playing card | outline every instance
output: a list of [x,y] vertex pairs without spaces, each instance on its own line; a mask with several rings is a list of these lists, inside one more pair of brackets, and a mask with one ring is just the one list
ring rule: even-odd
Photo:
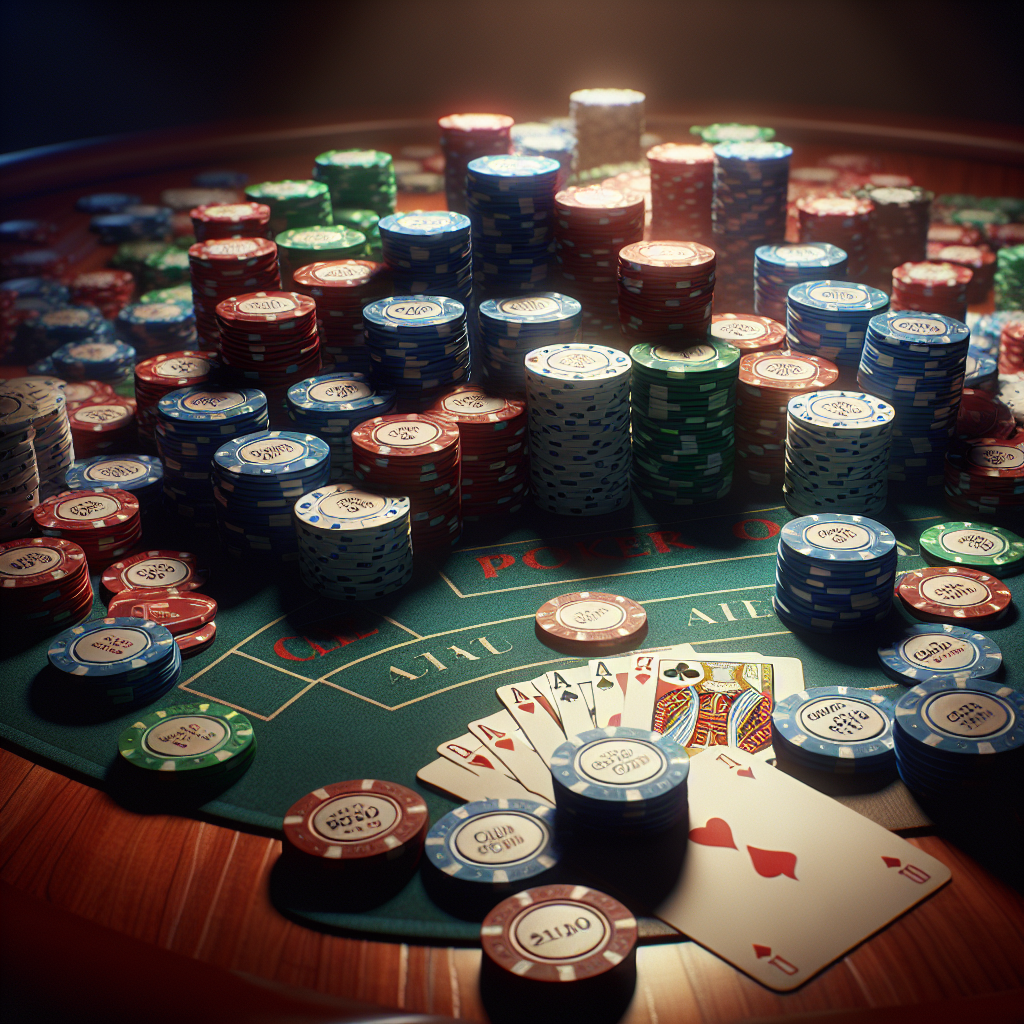
[[545,680],[552,697],[552,704],[560,718],[563,731],[567,737],[576,735],[594,728],[594,722],[583,691],[583,684],[590,682],[590,674],[587,665],[574,668],[564,669],[545,673]]
[[421,768],[416,774],[419,780],[435,787],[463,802],[508,798],[538,800],[543,798],[525,789],[521,784],[501,773],[496,772],[485,778],[444,757],[439,757]]
[[546,765],[550,763],[550,757],[556,747],[565,741],[565,735],[549,703],[531,681],[499,687],[496,692],[499,699],[508,709],[532,745]]
[[469,723],[468,728],[525,788],[553,803],[554,795],[550,769],[541,759],[515,721],[509,711],[503,709],[487,717]]
[[618,658],[590,660],[589,665],[589,673],[591,677],[594,695],[594,711],[595,723],[598,728],[620,725],[629,665],[631,658],[627,656]]
[[660,657],[670,659],[674,656],[685,657],[693,657],[693,649],[688,645],[679,645],[675,647],[662,648],[657,651],[644,651],[630,656],[628,662],[627,679],[620,725],[651,730],[656,689],[655,660]]
[[454,762],[483,777],[487,777],[490,773],[495,772],[512,777],[502,762],[492,756],[475,736],[468,732],[438,745],[436,749],[438,754]]
[[658,916],[771,989],[795,989],[841,955],[946,883],[952,877],[945,865],[874,822],[735,747],[722,747],[692,759],[688,781],[690,830],[680,882],[656,910]]

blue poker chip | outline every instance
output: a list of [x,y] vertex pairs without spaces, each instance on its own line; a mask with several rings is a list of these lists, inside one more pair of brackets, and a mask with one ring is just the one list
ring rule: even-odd
[[469,235],[471,223],[468,217],[461,213],[436,210],[438,211],[415,211],[398,213],[382,218],[378,225],[383,241],[393,235],[396,241],[403,239],[417,239],[416,246],[429,250],[433,246],[424,246],[420,239],[432,239],[444,236],[454,236],[463,240]]
[[428,336],[439,337],[458,332],[465,322],[466,310],[462,302],[443,296],[413,295],[396,295],[370,303],[363,310],[364,321],[368,327],[387,332],[422,333]]
[[117,488],[145,494],[158,492],[163,481],[163,466],[159,458],[146,455],[125,454],[112,456],[96,456],[75,461],[65,474],[66,487],[70,490],[90,490],[98,487]]
[[233,388],[218,392],[202,386],[193,386],[168,393],[158,401],[158,409],[161,420],[176,433],[189,434],[201,434],[205,431],[214,432],[233,431],[233,424],[241,422],[259,419],[267,413],[267,398],[260,390]]
[[284,431],[262,431],[232,439],[219,448],[214,456],[214,464],[219,471],[244,477],[270,478],[280,480],[318,470],[324,465],[330,453],[329,446],[315,435]]
[[97,214],[102,213],[117,213],[127,208],[141,203],[141,197],[136,195],[117,193],[99,193],[80,197],[76,202],[76,208],[81,212]]
[[731,141],[718,143],[714,148],[715,157],[722,163],[738,162],[743,163],[768,163],[776,161],[788,161],[792,155],[792,149],[783,143],[772,141]]
[[408,498],[377,495],[365,491],[353,484],[343,483],[324,487],[303,496],[294,506],[294,515],[297,522],[317,531],[340,535],[355,541],[366,535],[387,536],[389,531],[396,531],[410,516],[410,504]]
[[825,513],[806,516],[791,521],[783,527],[780,536],[780,544],[795,554],[815,563],[824,563],[826,567],[847,564],[866,569],[867,564],[895,554],[896,544],[894,535],[883,525],[866,517]]
[[850,314],[856,321],[860,314],[869,312],[873,315],[887,308],[889,303],[888,296],[881,290],[861,284],[823,279],[803,282],[793,286],[788,293],[789,301],[795,309],[813,313],[826,312],[839,315],[836,319],[847,319],[842,314]]
[[177,649],[172,635],[165,627],[150,620],[127,617],[111,617],[84,623],[64,631],[52,640],[47,652],[50,663],[64,674],[107,683],[113,680],[125,683],[148,679],[163,667]]
[[576,332],[582,320],[582,305],[573,297],[551,292],[540,292],[533,295],[486,301],[480,304],[479,313],[482,328],[496,333],[502,331],[516,335],[549,332],[554,324],[565,325],[563,329]]
[[923,623],[908,628],[888,646],[880,647],[877,652],[882,668],[890,678],[907,685],[941,676],[958,679],[987,678],[997,674],[1002,666],[1002,654],[997,644],[985,635],[963,627],[938,623]]
[[[847,252],[837,246],[824,242],[806,242],[794,244],[780,244],[760,246],[755,251],[755,258],[766,267],[783,273],[822,269],[845,268],[847,260]],[[800,277],[795,283],[808,278]]]
[[885,343],[908,347],[944,347],[950,345],[968,345],[970,337],[970,329],[962,322],[940,314],[905,311],[889,311],[872,318],[870,325],[870,335]]

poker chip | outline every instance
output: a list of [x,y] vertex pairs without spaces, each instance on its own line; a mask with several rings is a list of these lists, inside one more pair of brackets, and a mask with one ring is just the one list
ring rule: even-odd
[[92,305],[98,308],[105,318],[111,319],[130,301],[135,290],[135,281],[133,275],[127,271],[112,269],[82,272],[69,281],[70,301],[75,304]]
[[637,492],[647,499],[674,505],[690,505],[721,499],[731,488],[735,456],[733,424],[736,386],[741,354],[737,348],[715,338],[685,347],[642,343],[629,350],[632,361],[631,395],[633,479]]
[[999,336],[998,359],[999,374],[1014,374],[1024,370],[1024,313],[1015,310],[1002,324]]
[[927,245],[952,246],[978,246],[983,240],[982,232],[976,228],[965,225],[953,224],[946,224],[934,221],[929,224],[927,234]]
[[505,115],[487,113],[448,114],[437,121],[440,132],[440,144],[444,157],[444,188],[448,210],[464,214],[468,211],[465,186],[467,167],[472,160],[484,156],[510,154],[512,148],[510,130],[514,123],[514,119]]
[[995,358],[972,346],[969,347],[965,367],[964,387],[974,389],[986,391],[996,394],[999,389],[998,362]]
[[540,125],[535,132],[520,132],[524,125],[513,125],[511,130],[512,144],[512,154],[518,156],[542,157],[553,160],[559,164],[559,170],[556,176],[556,191],[565,188],[576,167],[576,140],[572,135],[556,130],[551,125]]
[[[394,213],[397,189],[393,159],[389,152],[366,149],[328,150],[314,158],[313,178],[328,185],[332,207],[370,209],[382,218]],[[329,219],[320,223],[332,223]]]
[[274,240],[277,247],[283,288],[291,290],[294,286],[293,274],[297,269],[315,261],[335,261],[366,256],[367,240],[363,233],[343,226],[327,225],[315,225],[307,227],[287,230],[276,235]]
[[792,630],[826,634],[861,629],[885,618],[890,612],[897,555],[895,537],[882,524],[863,516],[832,513],[807,515],[793,520],[782,528],[777,552],[776,583],[773,606],[780,621]]
[[645,129],[645,95],[637,90],[616,88],[588,88],[571,92],[569,98],[569,115],[577,146],[577,164],[581,171],[607,164],[633,163],[640,160],[642,151],[640,141]]
[[981,438],[994,438],[1005,439],[1013,436],[1017,429],[1012,410],[996,396],[983,390],[964,387],[957,416],[956,435],[958,440],[965,441]]
[[353,474],[371,493],[405,497],[409,502],[412,544],[417,555],[446,550],[458,541],[462,528],[461,494],[460,490],[461,446],[458,426],[450,418],[430,413],[395,413],[366,420],[352,430]]
[[1014,532],[998,526],[962,521],[955,521],[935,525],[926,529],[919,539],[921,557],[931,565],[959,565],[990,572],[1002,579],[1024,570],[1024,540]]
[[[371,492],[350,483],[328,485],[301,497],[293,506],[292,515],[298,542],[300,575],[307,586],[326,597],[338,600],[371,600],[397,591],[411,579],[413,568],[410,499]],[[431,526],[429,520],[418,520],[426,530]]]
[[176,245],[169,245],[158,251],[145,256],[143,276],[150,288],[165,288],[181,285],[189,280],[190,270],[190,262],[187,252]]
[[121,208],[116,212],[95,214],[90,220],[89,230],[98,235],[101,244],[113,245],[138,239],[165,241],[172,233],[172,219],[174,211],[169,207],[150,204],[136,203]]
[[54,350],[50,356],[55,374],[66,380],[79,380],[92,379],[116,383],[125,378],[135,362],[136,353],[133,347],[122,342],[113,340],[86,340],[69,342]]
[[317,435],[330,446],[330,482],[337,482],[352,471],[352,452],[350,436],[353,428],[366,419],[390,413],[395,406],[396,392],[389,390],[376,391],[363,373],[337,371],[312,377],[291,386],[287,395],[289,419],[302,431]]
[[825,279],[844,279],[847,273],[848,257],[844,250],[827,242],[812,242],[803,244],[764,245],[757,248],[754,255],[754,312],[785,324],[788,292],[790,288],[800,283]]
[[575,651],[596,656],[615,650],[631,649],[641,642],[647,633],[647,614],[643,607],[630,599],[613,594],[592,591],[564,594],[545,602],[538,610],[535,617],[537,637],[543,642],[556,647],[570,647]]
[[283,231],[332,223],[332,203],[328,185],[320,181],[289,179],[263,182],[245,186],[245,200],[270,207],[268,226],[270,235],[275,236]]
[[468,308],[472,298],[473,277],[471,231],[471,219],[463,214],[449,211],[411,211],[384,217],[379,226],[383,258],[391,273],[394,290],[397,294],[423,294],[447,296],[460,302]]
[[[838,378],[838,369],[826,360],[796,352],[771,350],[746,352],[740,360],[736,396],[735,444],[738,472],[759,485],[782,484],[784,479],[789,400],[795,397],[829,389]],[[761,324],[762,319],[777,329],[782,326],[767,318],[751,317],[719,321],[724,329],[720,333],[742,333],[748,337],[759,327],[763,337],[770,336],[771,328]]]
[[958,320],[932,313],[891,311],[871,318],[866,332],[857,380],[863,389],[889,402],[896,409],[888,478],[937,485],[943,482],[945,455],[955,429],[969,343],[970,330]]
[[65,477],[66,487],[70,490],[82,490],[118,488],[132,492],[139,500],[141,513],[144,515],[158,504],[162,497],[163,467],[159,459],[144,455],[125,454],[114,456],[97,456],[76,460],[68,470]]
[[449,419],[459,427],[462,469],[460,487],[463,521],[481,522],[497,515],[509,515],[521,510],[529,485],[526,406],[524,402],[495,395],[477,385],[462,385],[443,396],[428,410],[433,414]]
[[617,266],[619,315],[623,336],[634,341],[665,341],[682,344],[686,341],[703,340],[710,326],[716,262],[714,250],[700,243],[664,241],[644,241],[625,246],[619,250]]
[[100,571],[126,554],[137,544],[142,534],[139,501],[131,492],[115,488],[66,491],[42,502],[33,509],[33,518],[44,536],[61,537],[79,544],[85,552],[92,572]]
[[369,374],[371,367],[369,353],[364,345],[363,307],[387,294],[387,277],[384,265],[370,260],[344,259],[312,262],[295,270],[293,276],[294,289],[314,299],[323,362],[332,364],[334,370]]
[[276,430],[251,433],[227,441],[214,452],[211,479],[222,543],[230,553],[238,555],[253,552],[262,552],[286,560],[298,560],[297,538],[292,522],[291,507],[298,498],[328,483],[330,472],[330,446],[316,435]]
[[1021,310],[1024,306],[1024,244],[1001,247],[997,254],[997,263],[994,277],[995,299],[996,310]]
[[143,360],[160,354],[193,348],[198,340],[194,308],[191,298],[187,301],[141,302],[124,306],[117,315],[117,328],[129,339],[138,359]]
[[[364,235],[366,239],[366,257],[379,263],[383,260],[379,227],[381,216],[372,209],[360,209],[335,206],[333,210],[333,217],[334,225],[356,231]],[[431,189],[435,192],[441,189]]]
[[[938,244],[929,242],[926,253],[929,262],[954,264],[966,267],[972,271],[972,277],[967,284],[966,299],[969,306],[984,303],[993,287],[996,262],[996,254],[986,246],[948,245]],[[906,261],[897,261],[891,265],[896,266]]]
[[81,546],[71,541],[55,537],[37,538],[18,539],[0,543],[0,609],[9,628],[24,633],[50,633],[82,621],[91,613],[94,597],[85,554]]
[[141,204],[141,197],[132,194],[114,193],[100,193],[80,197],[76,202],[75,206],[78,211],[89,213],[117,213],[130,206]]
[[869,249],[872,219],[875,212],[875,204],[871,199],[852,196],[811,197],[796,200],[799,228],[799,243],[821,242],[832,244],[848,254],[848,272],[853,281],[861,281],[869,270]]
[[688,809],[687,779],[689,770],[689,757],[685,749],[662,734],[642,729],[615,726],[586,731],[569,738],[553,751],[550,763],[558,813],[572,829],[637,837],[654,835],[672,828],[687,817]]
[[954,624],[966,624],[972,627],[984,628],[999,623],[1012,603],[1012,593],[998,578],[988,573],[962,566],[936,566],[909,572],[902,576],[896,588],[896,593],[905,609],[913,616],[921,621]]
[[500,394],[523,398],[526,392],[524,359],[528,353],[537,348],[579,343],[582,339],[583,306],[575,298],[555,292],[538,292],[527,296],[485,300],[478,305],[478,348],[479,360],[474,362],[474,369],[479,365],[481,383]]
[[778,244],[785,242],[787,187],[791,148],[775,141],[728,141],[715,144],[714,193],[712,207],[713,233],[711,244],[717,254],[719,301],[732,310],[753,308],[753,276],[755,252],[760,246]]
[[1020,774],[1021,752],[1024,747],[1024,696],[1009,687],[978,678],[956,679],[941,676],[914,685],[895,702],[895,750],[900,776],[914,795],[928,806],[948,806],[951,800],[979,801],[996,794],[1012,792]]
[[199,242],[215,239],[253,237],[265,237],[268,230],[271,213],[270,206],[257,202],[216,202],[198,205],[189,211],[195,238]]
[[730,123],[717,123],[707,126],[691,126],[690,133],[697,136],[704,142],[713,146],[719,143],[730,142],[754,142],[771,141],[775,135],[775,130],[771,128],[748,124]]
[[973,271],[967,266],[949,262],[908,262],[896,266],[892,271],[892,309],[934,313],[962,322],[966,320],[968,300],[968,288],[973,278]]
[[972,629],[945,623],[925,623],[910,627],[889,645],[878,648],[877,654],[883,671],[891,678],[906,685],[941,677],[948,679],[989,678],[999,673],[1002,667],[1002,655],[1000,649],[989,637]]
[[886,180],[886,176],[872,174],[863,188],[857,191],[856,197],[873,203],[871,215],[871,232],[868,247],[868,282],[884,289],[889,287],[892,268],[908,262],[919,262],[932,256],[927,252],[930,211],[934,194],[912,184],[910,180]]
[[49,662],[75,699],[90,707],[107,710],[115,708],[123,712],[152,703],[176,684],[181,668],[181,654],[170,632],[163,626],[145,619],[130,617],[106,617],[66,628],[51,640],[47,653]]
[[85,458],[91,458],[130,447],[134,432],[135,412],[133,399],[117,397],[111,398],[101,397],[82,402],[70,411],[68,419],[76,453]]
[[216,635],[217,629],[215,621],[210,621],[195,630],[180,634],[175,636],[175,642],[184,657],[190,657],[207,649],[212,645]]
[[657,238],[684,239],[710,245],[712,233],[711,205],[713,185],[714,153],[711,146],[668,143],[655,146],[647,151],[646,156],[650,171],[652,206],[652,235]]
[[945,466],[945,493],[947,504],[956,511],[969,515],[981,515],[986,518],[1003,519],[1009,522],[1021,522],[1024,509],[1024,436],[1017,440],[997,437],[980,437],[961,442],[958,447],[947,452]]
[[214,599],[195,592],[182,592],[175,588],[148,587],[143,589],[127,589],[115,593],[108,602],[108,614],[114,616],[144,618],[164,625],[175,637],[195,632],[215,619],[218,607]]
[[179,787],[236,777],[251,764],[257,748],[256,736],[250,721],[240,711],[209,701],[169,706],[147,715],[124,730],[118,738],[118,749],[121,757],[136,769],[152,773],[153,781],[160,780],[165,785]]
[[713,314],[708,333],[708,337],[728,343],[745,354],[780,349],[787,346],[786,329],[783,323],[765,316],[750,314],[724,313],[726,314]]
[[573,296],[582,306],[584,332],[604,335],[613,345],[622,337],[618,309],[617,252],[624,246],[641,241],[644,233],[645,203],[643,194],[631,189],[601,185],[569,186],[555,195],[555,258],[561,280],[559,290]]
[[135,423],[140,443],[155,448],[155,430],[159,417],[157,406],[160,399],[172,391],[209,384],[219,374],[220,366],[218,352],[204,350],[183,350],[168,352],[148,358],[136,364],[134,374],[135,404]]
[[816,770],[840,774],[856,774],[886,771],[895,767],[893,730],[894,708],[891,701],[875,691],[840,685],[820,687],[790,695],[778,701],[772,711],[773,741],[776,754],[785,759]]
[[197,206],[219,203],[233,203],[239,200],[240,196],[234,187],[176,187],[163,190],[160,195],[160,203],[178,213],[186,212]]
[[540,509],[560,515],[583,516],[601,515],[621,509],[630,501],[630,466],[629,411],[630,357],[606,346],[567,344],[536,349],[525,356],[529,434],[531,487],[534,502]]
[[207,569],[201,567],[196,556],[190,552],[167,550],[151,550],[136,553],[106,567],[102,574],[102,582],[105,589],[113,595],[129,590],[134,591],[155,589],[160,590],[171,590],[181,593],[197,590],[206,584],[208,577]]
[[442,296],[416,295],[394,295],[369,304],[363,308],[364,335],[371,362],[371,377],[377,387],[396,393],[398,410],[416,411],[425,409],[454,384],[466,379],[470,363],[469,337],[465,307],[460,301]]

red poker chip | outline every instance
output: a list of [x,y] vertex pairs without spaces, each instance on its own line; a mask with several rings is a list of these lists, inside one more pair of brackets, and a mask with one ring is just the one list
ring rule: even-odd
[[725,313],[713,315],[710,330],[711,336],[728,343],[746,353],[775,350],[783,347],[786,341],[787,334],[785,325],[768,317],[752,314]]
[[209,380],[210,375],[216,371],[219,365],[217,352],[210,350],[183,350],[154,356],[135,365],[136,391],[140,381],[160,389],[160,396],[169,391],[204,383]]
[[829,389],[839,377],[838,367],[823,358],[787,351],[783,352],[749,353],[740,358],[739,380],[745,385],[762,390],[787,392],[787,397],[797,394]]
[[277,245],[272,241],[261,238],[250,238],[246,239],[218,239],[198,242],[189,247],[189,257],[191,261],[207,268],[216,268],[230,265],[234,268],[253,261],[260,262],[277,258]]
[[514,118],[504,115],[484,113],[449,114],[438,119],[438,126],[446,133],[507,133],[515,123]]
[[910,614],[924,621],[954,624],[965,623],[974,626],[990,624],[1003,616],[1012,602],[1012,593],[1001,580],[983,571],[961,566],[935,566],[909,572],[899,580],[896,591],[901,602]]
[[105,381],[85,380],[74,382],[67,382],[65,389],[66,406],[69,413],[83,403],[95,399],[116,399],[116,394],[112,386]]
[[256,291],[230,297],[221,301],[216,308],[217,316],[228,322],[229,327],[233,322],[245,324],[283,325],[286,330],[291,330],[296,321],[315,316],[315,301],[302,293],[290,291]]
[[384,264],[369,260],[346,259],[342,260],[313,262],[297,269],[293,274],[293,280],[298,290],[317,289],[328,294],[335,292],[349,292],[367,287],[386,272],[387,268]]
[[977,246],[982,240],[982,235],[980,231],[973,227],[962,225],[952,225],[933,223],[928,226],[927,238],[928,242],[943,245]]
[[856,218],[867,217],[874,210],[875,205],[871,200],[851,197],[836,196],[802,198],[797,200],[796,206],[801,215],[817,218]]
[[22,592],[62,582],[86,572],[87,566],[84,552],[81,546],[72,541],[57,537],[13,539],[0,544],[0,594],[11,592]]
[[351,436],[353,448],[357,447],[370,456],[376,455],[401,459],[433,461],[429,457],[441,452],[446,452],[459,442],[459,429],[446,418],[428,413],[406,413],[375,417],[362,423],[353,430]]
[[217,602],[212,598],[194,591],[182,591],[176,588],[146,588],[142,589],[126,589],[114,594],[108,604],[108,614],[116,616],[144,618],[162,624],[174,635],[192,632],[214,619],[218,609]]
[[102,395],[78,403],[75,409],[69,412],[69,421],[72,431],[102,433],[111,433],[129,428],[134,420],[135,408],[131,399]]
[[190,552],[165,550],[151,550],[138,553],[108,566],[102,575],[103,586],[111,593],[119,593],[126,590],[159,589],[169,588],[182,593],[197,590],[207,582],[209,572],[199,566],[195,555]]
[[122,533],[122,524],[137,519],[139,512],[139,501],[133,493],[117,488],[99,488],[92,490],[65,491],[40,504],[33,512],[36,523],[45,530],[62,530],[87,534],[86,540],[96,539],[109,532]]
[[647,613],[641,605],[625,597],[603,592],[575,592],[558,596],[546,602],[537,611],[535,617],[537,632],[542,639],[550,637],[587,646],[616,646],[634,642],[647,630]]
[[907,262],[893,269],[893,280],[907,286],[911,291],[957,289],[966,286],[972,278],[972,272],[969,268],[948,262]]
[[1016,426],[1013,411],[996,396],[979,389],[964,388],[958,413],[956,429],[957,435],[961,440],[987,437],[1004,439],[1012,437],[1016,430]]
[[215,621],[210,621],[193,631],[175,635],[175,642],[184,656],[190,656],[196,654],[212,645],[216,635],[217,629]]
[[959,451],[952,451],[947,454],[947,460],[959,470],[972,476],[989,478],[996,480],[1024,480],[1024,444],[1014,443],[1010,439],[989,437],[970,439],[963,444]]
[[447,394],[438,399],[429,411],[453,419],[460,427],[487,424],[508,424],[525,416],[526,407],[524,402],[517,400],[488,394],[485,389],[477,385],[463,385],[453,389]]
[[705,268],[713,271],[716,258],[715,250],[698,242],[682,242],[667,240],[640,241],[624,247],[618,253],[620,264],[643,275],[650,272],[664,269],[669,271],[692,268]]

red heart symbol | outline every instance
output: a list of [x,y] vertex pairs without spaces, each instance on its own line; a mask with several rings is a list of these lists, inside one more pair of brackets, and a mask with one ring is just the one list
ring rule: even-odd
[[509,738],[503,738],[495,741],[494,745],[506,750],[514,750],[514,741]]
[[527,713],[533,714],[534,710],[534,705],[533,701],[528,703],[518,705],[519,709]]
[[689,835],[690,840],[701,845],[732,848],[736,849],[731,829],[727,822],[720,818],[711,818],[703,828],[697,828],[690,830]]
[[737,775],[742,777],[754,779],[754,775],[752,769],[749,767],[737,771]]
[[781,851],[765,850],[748,846],[747,848],[754,867],[758,874],[767,878],[772,878],[784,875],[794,880],[798,880],[795,871],[797,859],[796,855],[787,851]]

